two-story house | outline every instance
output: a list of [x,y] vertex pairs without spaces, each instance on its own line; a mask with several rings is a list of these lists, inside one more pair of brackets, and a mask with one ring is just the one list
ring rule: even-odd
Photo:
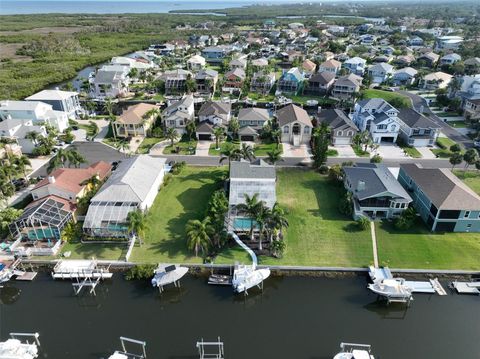
[[411,146],[420,147],[433,146],[439,134],[441,128],[434,122],[425,116],[413,109],[407,108],[401,108],[397,115],[398,122],[400,126],[400,131],[399,136],[403,141],[405,143]]
[[194,120],[194,100],[193,95],[186,95],[180,101],[175,101],[168,106],[163,112],[163,120],[166,128],[174,128],[180,136],[186,133],[185,129],[188,122]]
[[254,73],[251,80],[250,87],[250,91],[253,92],[259,93],[264,95],[269,93],[275,83],[275,73],[269,73],[265,71],[259,71]]
[[206,62],[205,58],[200,55],[194,55],[187,60],[187,69],[193,71],[198,71],[204,68],[206,64]]
[[308,81],[308,85],[306,90],[309,94],[320,95],[324,95],[329,93],[332,88],[335,81],[335,73],[331,72],[323,71],[314,74],[310,77]]
[[344,99],[351,99],[354,95],[359,93],[363,78],[354,74],[350,74],[345,76],[340,77],[334,82],[332,90],[332,96],[337,98]]
[[123,65],[103,65],[96,73],[93,79],[90,79],[91,85],[90,97],[101,99],[108,97],[110,98],[123,97],[129,92],[129,87],[130,81],[128,74],[130,67]]
[[32,119],[24,120],[26,119],[13,118],[9,115],[0,114],[0,138],[12,141],[16,141],[21,150],[22,153],[32,153],[37,144],[37,143],[29,138],[28,134],[32,132],[36,133],[38,137],[47,137],[47,133],[44,126],[34,125]]
[[331,144],[334,146],[351,145],[353,141],[353,137],[358,133],[358,128],[353,122],[345,113],[345,112],[339,109],[320,109],[316,117],[318,125],[325,123],[329,126],[331,130],[330,134]]
[[379,98],[360,100],[355,104],[353,116],[353,120],[361,132],[362,131],[368,131],[371,135],[373,142],[378,144],[382,142],[391,143],[395,143],[397,139],[400,130],[400,126],[398,120],[398,115],[399,111],[384,100]]
[[224,75],[224,80],[222,90],[223,92],[234,93],[238,93],[242,89],[244,82],[246,78],[246,74],[244,70],[240,68],[236,68],[229,71]]
[[353,57],[346,60],[343,64],[343,68],[345,68],[348,72],[362,77],[365,71],[366,64],[366,60],[362,58],[358,57]]
[[283,73],[279,80],[277,84],[277,91],[281,93],[288,93],[297,94],[301,92],[303,85],[304,77],[302,73],[298,68],[294,67]]
[[146,136],[153,125],[158,114],[159,109],[156,105],[144,103],[138,103],[140,104],[133,105],[124,110],[121,115],[113,122],[115,132],[117,137]]
[[377,83],[380,84],[385,82],[393,75],[394,71],[393,66],[387,63],[382,62],[370,66],[368,69],[368,74],[371,78],[373,83]]
[[401,215],[401,213],[407,209],[412,200],[410,196],[389,170],[387,167],[381,164],[363,163],[358,163],[353,167],[348,166],[343,167],[344,175],[344,188],[351,193],[353,204],[353,218],[356,219],[363,216],[374,219],[379,218],[383,218],[390,219]]
[[417,58],[417,61],[426,66],[430,67],[434,67],[438,61],[440,57],[439,55],[432,52],[428,52],[424,54],[423,54]]
[[321,64],[320,65],[318,71],[321,72],[329,72],[334,74],[335,76],[340,71],[341,67],[341,62],[337,61],[332,58],[327,60]]
[[198,113],[199,124],[197,127],[196,135],[199,140],[211,140],[213,135],[213,129],[219,126],[227,128],[231,118],[231,104],[229,103],[213,101],[210,101],[203,103]]
[[413,200],[413,205],[418,213],[429,229],[433,232],[480,232],[480,197],[457,177],[448,169],[428,168],[424,168],[417,164],[409,163],[407,164],[401,164],[398,179],[400,183],[409,193]]
[[225,59],[228,53],[227,48],[223,46],[213,46],[211,47],[207,47],[203,49],[202,48],[201,54],[205,59],[207,63],[222,63],[224,59]]
[[193,78],[192,73],[189,71],[181,69],[177,69],[175,70],[169,70],[164,72],[161,77],[165,84],[165,94],[181,94],[185,93],[186,89],[186,80]]
[[258,137],[262,129],[270,118],[268,110],[263,108],[248,107],[246,108],[240,108],[238,116],[238,121],[240,126],[239,135],[241,141],[255,141]]
[[282,133],[281,137],[281,141],[285,143],[290,143],[296,146],[309,143],[310,141],[313,129],[313,125],[310,117],[305,110],[293,104],[291,104],[277,110],[276,117]]
[[64,91],[56,90],[43,90],[31,96],[30,96],[25,99],[27,101],[39,101],[51,105],[53,110],[57,111],[61,111],[65,113],[69,119],[74,119],[84,112],[81,107],[77,92]]
[[418,72],[417,70],[411,67],[406,67],[396,71],[393,75],[392,80],[393,80],[393,84],[397,86],[400,85],[412,85]]
[[215,92],[219,76],[217,71],[210,69],[202,69],[196,73],[195,78],[197,92],[200,94],[211,94]]
[[440,58],[440,65],[452,65],[460,61],[461,61],[461,56],[458,54],[454,53],[450,53],[445,55]]

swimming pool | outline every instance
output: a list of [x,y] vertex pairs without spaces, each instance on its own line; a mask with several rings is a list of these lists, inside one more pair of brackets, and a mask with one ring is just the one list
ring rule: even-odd
[[257,223],[257,222],[249,218],[243,218],[237,217],[239,218],[234,218],[233,222],[233,226],[235,230],[246,231],[250,231],[252,223],[255,227]]
[[40,228],[38,229],[33,229],[28,231],[28,239],[34,241],[32,240],[52,239],[56,239],[60,238],[60,234],[58,229],[46,228],[42,229]]

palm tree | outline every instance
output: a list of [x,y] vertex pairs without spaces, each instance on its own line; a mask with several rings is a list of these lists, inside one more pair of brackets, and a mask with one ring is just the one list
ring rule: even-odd
[[101,184],[101,181],[98,175],[94,174],[96,175],[93,175],[89,178],[80,183],[82,184],[80,185],[86,186],[88,191],[94,190],[96,188]]
[[266,227],[269,220],[271,216],[271,210],[263,203],[265,202],[259,202],[259,204],[255,218],[256,223],[259,227],[259,250],[263,250],[262,243],[262,238],[266,231]]
[[240,150],[242,155],[243,159],[247,159],[251,162],[254,158],[255,159],[254,151],[252,147],[253,146],[247,145],[249,144],[242,143],[242,146]]
[[120,140],[122,141],[117,142],[117,146],[118,150],[119,150],[124,153],[125,157],[127,157],[128,152],[130,149],[130,144],[126,139]]
[[289,225],[285,212],[278,204],[276,202],[272,209],[270,218],[269,219],[269,225],[272,229],[276,230],[281,234],[283,229],[288,227]]
[[237,119],[232,119],[229,124],[228,126],[229,130],[232,134],[232,138],[235,139],[239,138],[238,137],[238,134],[240,127],[239,123]]
[[247,217],[251,219],[250,228],[250,234],[251,240],[253,240],[253,236],[255,224],[254,220],[258,218],[257,217],[260,211],[263,206],[263,202],[258,200],[258,193],[255,193],[251,198],[248,194],[244,194],[245,203],[241,203],[236,206],[237,210],[244,213]]
[[241,159],[242,157],[241,150],[230,143],[227,143],[223,148],[221,151],[221,156],[219,162],[220,163],[224,162],[222,161],[228,160],[229,166],[229,170],[230,172],[231,161],[237,161]]
[[201,250],[202,254],[205,254],[211,244],[211,239],[210,237],[213,233],[213,229],[210,223],[210,217],[205,217],[203,221],[197,220],[188,220],[186,227],[187,241],[187,245],[189,250],[194,250],[196,258],[198,255],[199,250]]
[[88,101],[86,101],[84,105],[85,108],[90,115],[94,113],[96,109],[97,106],[95,102],[90,100]]
[[195,135],[196,131],[196,126],[195,121],[192,120],[187,123],[185,128],[188,136],[189,137],[189,141],[191,141],[193,136]]
[[115,142],[117,140],[116,135],[116,129],[114,124],[116,120],[116,116],[112,114],[111,113],[108,117],[108,120],[111,127]]
[[281,130],[277,128],[278,129],[272,129],[271,134],[272,139],[276,142],[276,146],[278,149],[281,141]]
[[216,144],[216,149],[219,149],[219,142],[223,139],[225,135],[225,131],[223,127],[215,127],[213,130],[213,134],[215,138]]
[[144,231],[146,227],[146,216],[144,212],[139,209],[134,210],[128,213],[127,218],[128,229],[131,234],[134,234],[138,237],[139,241],[140,246],[142,243],[141,237],[143,236]]
[[168,127],[166,134],[165,132],[165,137],[169,140],[171,141],[171,145],[173,148],[174,143],[177,139],[179,137],[178,133],[175,129],[175,128],[170,127],[169,129]]
[[77,168],[82,164],[87,163],[87,162],[84,156],[80,154],[77,150],[71,149],[67,151],[67,157],[69,164],[69,168],[72,164],[75,168]]
[[35,146],[39,143],[38,142],[40,135],[38,132],[34,131],[30,131],[26,133],[25,138],[26,139],[30,140]]
[[110,97],[106,97],[104,102],[103,107],[104,111],[111,117],[113,113],[113,103]]
[[31,167],[31,163],[29,159],[25,155],[21,155],[23,156],[17,157],[14,159],[14,163],[19,171],[23,173],[25,179],[27,179],[27,172],[26,174],[27,168]]
[[281,157],[282,151],[278,149],[274,149],[271,151],[267,152],[268,160],[273,166],[274,164],[275,166],[276,162],[283,161],[283,160]]

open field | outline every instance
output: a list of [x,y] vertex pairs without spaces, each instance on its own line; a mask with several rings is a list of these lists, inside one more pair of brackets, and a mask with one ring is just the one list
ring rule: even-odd
[[376,224],[377,245],[380,265],[384,265],[393,268],[441,269],[452,269],[475,270],[480,269],[480,233],[451,233],[439,234],[429,232],[423,223],[419,220],[414,227],[409,230],[401,231],[396,230],[391,223],[384,222]]
[[472,171],[457,170],[453,170],[454,174],[458,177],[474,191],[478,194],[480,195],[480,172],[471,170]]
[[380,90],[374,89],[365,89],[362,93],[362,98],[368,99],[373,98],[381,98],[390,103],[395,107],[404,107],[411,108],[412,106],[411,100],[407,97],[394,92]]

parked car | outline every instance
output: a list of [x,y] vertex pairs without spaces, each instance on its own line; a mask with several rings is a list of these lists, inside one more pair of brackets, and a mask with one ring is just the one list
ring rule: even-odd
[[24,178],[18,178],[20,179],[16,179],[12,180],[12,184],[15,186],[15,190],[17,191],[27,187],[28,185],[28,181]]

